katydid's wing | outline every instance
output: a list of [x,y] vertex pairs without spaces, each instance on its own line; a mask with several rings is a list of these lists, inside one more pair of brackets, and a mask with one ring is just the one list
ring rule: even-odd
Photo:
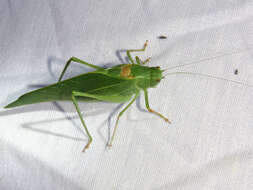
[[72,100],[72,91],[87,93],[94,96],[84,97],[77,97],[77,100],[86,101],[98,100],[114,102],[123,102],[129,100],[134,93],[136,93],[136,87],[134,79],[125,79],[112,77],[106,74],[95,71],[77,76],[39,89],[25,94],[21,96],[15,101],[7,105],[5,108],[13,107],[36,103],[53,101],[66,100]]

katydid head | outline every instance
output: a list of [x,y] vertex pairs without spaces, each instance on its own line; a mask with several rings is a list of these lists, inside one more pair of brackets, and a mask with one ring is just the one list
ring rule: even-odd
[[161,80],[163,78],[162,73],[163,71],[159,68],[161,67],[150,67],[150,87],[155,87]]

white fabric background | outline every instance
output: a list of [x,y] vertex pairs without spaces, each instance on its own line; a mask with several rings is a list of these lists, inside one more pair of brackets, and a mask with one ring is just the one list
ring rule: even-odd
[[[6,110],[1,108],[24,93],[44,85],[56,82],[68,58],[74,56],[101,66],[110,66],[122,63],[120,55],[125,58],[124,49],[141,48],[146,39],[150,41],[147,51],[139,54],[142,58],[153,57],[149,65],[165,68],[225,54],[229,55],[180,68],[178,70],[204,73],[253,84],[253,4],[251,0],[233,0],[227,1],[213,0],[177,1],[137,0],[128,1],[60,0],[37,1],[29,0],[0,0],[0,7],[0,144],[0,190],[64,189],[69,190],[111,189],[116,190],[145,189],[157,190],[178,189],[182,190],[237,189],[244,190],[253,189],[253,88],[224,81],[197,76],[173,75],[166,77],[157,88],[149,91],[151,107],[169,117],[173,123],[169,126],[162,120],[146,112],[143,96],[126,113],[121,119],[112,150],[104,148],[108,139],[108,126],[112,130],[116,116],[120,109],[117,104],[103,103],[80,103],[81,110],[94,140],[89,150],[85,153],[80,153],[87,140],[79,119],[71,102],[43,103]],[[89,71],[85,66],[74,64],[69,68],[67,77]],[[159,34],[169,36],[164,40],[158,39]],[[235,68],[239,71],[238,75],[234,75]]]

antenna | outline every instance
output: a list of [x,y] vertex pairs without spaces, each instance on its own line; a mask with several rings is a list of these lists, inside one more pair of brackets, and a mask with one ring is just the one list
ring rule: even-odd
[[211,75],[207,74],[200,73],[188,72],[183,72],[180,71],[176,72],[168,73],[163,77],[165,77],[169,75],[183,74],[188,75],[202,76],[206,77],[211,78],[222,80],[235,83],[237,84],[244,85],[249,87],[253,87],[253,85],[237,81],[224,78]]
[[201,62],[215,59],[222,57],[224,57],[230,55],[238,54],[250,51],[251,50],[253,49],[245,49],[243,50],[238,51],[227,53],[226,53],[212,57],[200,59],[201,60],[191,62],[189,63],[179,65],[170,67],[163,70],[164,71],[165,71],[177,68],[186,66],[191,65],[197,64]]

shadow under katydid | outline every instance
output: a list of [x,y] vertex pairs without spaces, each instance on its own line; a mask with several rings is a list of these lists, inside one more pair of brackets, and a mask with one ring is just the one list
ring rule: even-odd
[[[79,117],[77,114],[73,104],[70,102],[46,102],[48,103],[43,103],[18,107],[14,109],[1,112],[0,111],[0,116],[9,115],[19,114],[27,112],[33,112],[38,111],[51,110],[49,111],[55,110],[60,112],[63,113],[64,117],[55,119],[42,120],[34,122],[30,122],[21,124],[21,127],[25,129],[35,131],[33,132],[38,132],[59,137],[70,139],[78,141],[86,141],[87,139],[66,135],[59,133],[52,132],[48,130],[43,129],[39,129],[35,127],[36,125],[57,122],[61,121],[66,120],[70,121],[72,126],[73,126],[80,132],[87,137],[85,132],[83,130],[81,123],[79,123]],[[79,103],[79,106],[85,118],[102,114],[109,110],[114,109],[115,105],[116,104],[103,102],[89,103],[81,102],[83,103]],[[110,114],[108,121],[112,116],[115,111],[116,113],[116,110]],[[70,114],[74,113],[76,115],[72,116],[69,116],[69,112]],[[97,104],[93,106],[91,104]],[[103,136],[101,133],[101,137]],[[89,106],[86,105],[88,104]],[[102,107],[100,106],[103,105]],[[77,119],[76,121],[74,120]]]
[[[121,63],[122,64],[128,64],[129,62],[129,60],[127,56],[126,55],[126,53],[127,49],[120,49],[122,50],[117,50],[115,53],[118,59]],[[125,55],[124,57],[120,54],[124,53]]]
[[43,124],[54,122],[65,120],[69,120],[77,130],[83,134],[85,134],[81,129],[74,121],[73,119],[75,119],[79,117],[77,116],[69,116],[67,115],[65,110],[64,109],[60,104],[56,102],[52,102],[55,107],[65,115],[65,117],[57,119],[51,120],[43,120],[34,122],[30,122],[21,124],[22,127],[26,129],[31,130],[35,132],[38,132],[59,137],[70,139],[78,141],[85,141],[86,139],[79,138],[75,137],[72,137],[68,135],[64,135],[59,133],[57,133],[42,129],[34,128],[35,125],[41,124],[45,123]]

